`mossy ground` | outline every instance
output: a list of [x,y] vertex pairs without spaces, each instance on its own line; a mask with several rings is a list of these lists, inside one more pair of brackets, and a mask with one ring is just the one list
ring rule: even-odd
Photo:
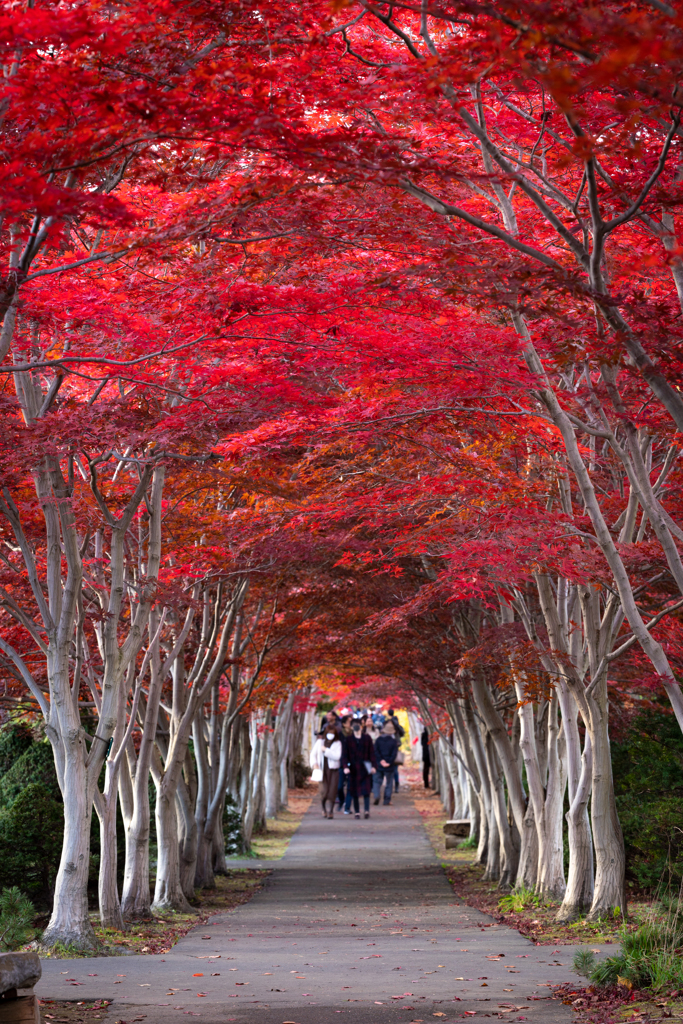
[[40,1006],[41,1024],[95,1024],[95,1021],[102,1021],[107,1018],[110,1003],[106,1000],[65,1001],[47,1000],[40,1000]]
[[[124,933],[100,927],[97,913],[90,915],[100,948],[91,953],[83,953],[70,948],[60,947],[41,952],[41,956],[60,958],[136,954],[157,954],[167,952],[175,943],[192,929],[204,923],[213,914],[230,910],[248,901],[262,886],[269,870],[238,867],[230,869],[227,876],[216,876],[216,884],[214,889],[196,890],[192,913],[168,913],[155,915],[148,921],[130,924]],[[268,819],[267,829],[254,837],[252,854],[254,858],[262,861],[277,860],[283,856],[318,787],[310,785],[303,790],[290,790],[288,796],[289,806],[274,819]]]
[[[447,819],[439,798],[430,792],[413,789],[413,799],[431,843],[456,894],[472,906],[491,915],[496,921],[514,928],[536,943],[557,945],[600,943],[606,945],[617,941],[623,922],[618,918],[593,923],[581,918],[570,924],[560,924],[554,920],[560,903],[549,900],[537,902],[532,900],[521,910],[503,910],[498,903],[505,894],[493,883],[483,881],[484,868],[475,862],[475,851],[471,849],[446,850],[443,825]],[[645,919],[650,906],[647,900],[629,902],[629,921],[627,927],[635,930]]]

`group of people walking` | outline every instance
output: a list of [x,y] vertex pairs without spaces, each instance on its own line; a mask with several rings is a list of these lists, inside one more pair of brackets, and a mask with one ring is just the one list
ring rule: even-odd
[[348,714],[341,718],[333,711],[327,712],[310,755],[313,781],[318,781],[323,817],[333,819],[335,802],[340,812],[351,814],[351,804],[356,818],[360,818],[360,798],[363,797],[364,817],[370,818],[370,798],[372,793],[375,805],[379,804],[384,786],[383,805],[390,805],[393,792],[399,789],[398,767],[405,760],[399,746],[405,733],[393,710],[389,709],[387,716],[365,714],[356,716]]

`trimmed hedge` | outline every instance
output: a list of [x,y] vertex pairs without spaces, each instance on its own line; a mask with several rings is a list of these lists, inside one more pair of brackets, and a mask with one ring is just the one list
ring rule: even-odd
[[625,841],[628,879],[645,889],[654,890],[661,884],[677,887],[683,878],[683,737],[674,715],[663,712],[646,712],[635,720],[623,741],[612,745],[612,756],[617,806]]

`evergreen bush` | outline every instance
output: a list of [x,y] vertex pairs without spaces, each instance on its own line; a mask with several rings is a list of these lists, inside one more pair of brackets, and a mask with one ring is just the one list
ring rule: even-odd
[[63,833],[63,807],[42,783],[32,781],[24,789],[10,807],[0,810],[0,885],[12,887],[19,886],[23,892],[37,899],[41,904],[49,901],[60,858]]
[[24,752],[33,744],[34,738],[29,726],[22,722],[16,722],[5,725],[0,732],[0,777],[5,775],[19,759]]
[[32,935],[32,922],[35,912],[33,905],[29,899],[16,887],[4,888],[0,894],[0,950],[5,951],[15,951],[28,942]]
[[666,873],[677,888],[683,878],[683,736],[674,716],[668,712],[648,711],[637,717],[621,742],[611,744],[617,807],[624,835],[627,863],[627,878],[645,889],[655,890]]
[[39,783],[44,787],[54,800],[61,801],[61,794],[57,780],[51,744],[47,741],[33,742],[0,778],[0,808],[7,808],[18,798],[28,784]]

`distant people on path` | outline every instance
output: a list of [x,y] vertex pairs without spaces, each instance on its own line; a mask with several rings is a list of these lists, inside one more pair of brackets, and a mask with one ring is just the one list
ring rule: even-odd
[[339,716],[334,710],[330,710],[323,716],[318,734],[324,733],[328,725],[336,728],[340,728]]
[[424,788],[429,789],[429,779],[431,763],[431,754],[429,738],[429,733],[425,725],[421,734],[422,762],[422,769]]
[[[400,724],[393,708],[388,709],[388,716],[387,720],[391,722],[394,726],[399,752],[401,745],[401,741],[405,735],[405,730]],[[394,765],[393,778],[394,790],[397,794],[399,791],[399,763],[403,763],[403,756],[398,752]]]
[[381,733],[382,725],[377,726],[374,721],[374,717],[370,715],[367,717],[365,729],[366,733],[370,738],[373,744]]
[[[346,714],[341,719],[341,728],[342,756],[342,760],[346,762],[346,744],[349,738],[352,734],[352,715]],[[345,801],[345,791],[348,792],[349,782],[348,775],[340,770],[339,776],[337,796],[339,811],[342,811]]]
[[373,743],[367,732],[363,733],[361,721],[356,718],[352,723],[351,734],[343,743],[344,752],[343,767],[343,773],[348,781],[348,785],[344,813],[349,815],[352,799],[354,806],[355,818],[360,819],[360,795],[364,800],[364,815],[366,819],[370,817],[370,794],[372,786],[372,780],[376,770],[376,757]]
[[382,783],[385,787],[383,803],[385,806],[390,805],[394,778],[394,766],[398,748],[395,729],[392,721],[388,720],[385,724],[381,733],[375,741],[375,754],[377,766],[377,770],[373,778],[374,805],[379,805]]
[[333,819],[334,803],[337,796],[339,773],[342,756],[342,744],[339,732],[335,726],[328,725],[324,732],[320,734],[311,751],[310,760],[311,767],[315,770],[322,771],[322,779],[319,784],[319,795],[321,800],[323,817],[327,819]]

